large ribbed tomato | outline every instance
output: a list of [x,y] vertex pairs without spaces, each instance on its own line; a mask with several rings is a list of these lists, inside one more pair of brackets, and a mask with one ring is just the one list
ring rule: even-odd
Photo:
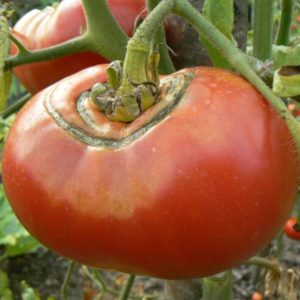
[[5,147],[3,161],[3,179],[6,193],[17,216],[29,231],[44,244],[58,253],[88,265],[165,278],[184,278],[209,275],[237,265],[255,253],[269,242],[282,227],[293,206],[298,184],[298,161],[295,146],[286,125],[275,111],[271,109],[263,97],[246,81],[237,75],[219,69],[207,68],[186,69],[162,79],[160,102],[148,110],[130,124],[109,121],[94,105],[86,93],[78,97],[95,83],[106,81],[104,65],[87,69],[61,81],[38,94],[23,108],[11,130]]
[[[86,24],[84,13],[81,0],[63,0],[56,8],[48,7],[41,11],[37,9],[31,11],[22,17],[17,23],[14,28],[14,34],[28,49],[33,50],[44,48],[58,44],[75,37],[79,36]],[[21,82],[31,93],[35,93],[55,82],[78,71],[90,66],[106,62],[104,58],[94,53],[88,52],[70,55],[59,59],[24,65],[14,68],[14,71]],[[124,30],[127,34],[131,34],[133,30],[135,20],[145,7],[145,0],[107,0],[113,14]],[[17,49],[15,45],[12,45],[11,54],[17,54]]]

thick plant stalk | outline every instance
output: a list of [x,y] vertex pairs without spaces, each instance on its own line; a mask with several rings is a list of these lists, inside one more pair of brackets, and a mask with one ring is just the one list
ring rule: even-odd
[[254,27],[253,32],[254,30],[253,41],[253,55],[257,58],[263,61],[271,58],[273,37],[273,24],[274,22],[273,17],[274,5],[273,0],[254,0]]
[[293,12],[294,8],[295,0],[282,0],[281,15],[278,32],[277,33],[275,45],[288,45],[290,32],[290,28],[292,20]]

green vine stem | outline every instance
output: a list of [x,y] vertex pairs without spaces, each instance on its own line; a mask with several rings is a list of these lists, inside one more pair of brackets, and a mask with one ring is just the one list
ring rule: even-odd
[[17,56],[10,57],[5,60],[5,71],[19,65],[41,61],[49,60],[75,53],[87,51],[97,52],[110,60],[120,59],[124,59],[125,55],[128,38],[111,14],[106,1],[102,0],[96,0],[92,1],[86,0],[82,0],[87,20],[87,31],[81,36],[72,39],[65,42],[48,48],[32,51],[25,49],[23,45],[18,41],[14,41],[21,52]]
[[61,296],[62,300],[67,300],[68,298],[68,286],[72,275],[75,269],[76,263],[72,261],[70,261],[68,265],[68,267],[66,275],[64,279],[64,281],[61,290]]
[[253,49],[253,55],[257,58],[264,61],[271,58],[272,49],[273,33],[273,22],[274,0],[254,0],[254,16]]
[[87,40],[91,41],[94,50],[104,56],[110,60],[123,59],[125,55],[128,38],[127,36],[113,17],[109,8],[106,1],[102,0],[82,0],[83,5],[87,21]]
[[248,265],[253,265],[263,267],[272,270],[273,273],[277,276],[281,276],[281,271],[279,265],[275,262],[271,261],[268,259],[261,257],[253,257],[251,258],[244,263]]
[[[169,74],[175,72],[175,68],[169,54],[169,50],[168,49],[165,35],[165,31],[163,26],[160,26],[160,27],[157,32],[154,39],[154,44],[158,45],[160,50],[160,55],[159,70],[161,74]],[[147,1],[148,11],[150,12],[159,4],[160,0],[149,0]]]
[[119,298],[119,300],[125,300],[129,299],[129,295],[135,279],[135,276],[133,275],[129,275],[129,276],[127,280],[127,281],[123,287],[123,289],[121,291]]
[[279,26],[276,38],[275,44],[278,45],[288,45],[289,40],[290,28],[292,20],[293,12],[295,1],[296,0],[282,0],[281,15]]
[[268,101],[271,106],[275,109],[286,122],[289,129],[295,140],[298,150],[300,156],[300,126],[298,122],[289,111],[281,99],[273,94],[269,87],[268,87],[252,69],[248,62],[247,56],[235,46],[201,14],[186,0],[175,0],[175,6],[174,13],[183,17],[193,25],[201,34],[205,35],[210,42],[220,51],[229,62],[233,68],[253,84]]
[[85,51],[89,50],[91,47],[86,35],[84,35],[77,38],[75,38],[61,44],[43,49],[39,50],[31,51],[27,49],[24,50],[18,55],[10,57],[5,60],[5,70],[8,70],[14,67],[25,64],[36,62],[49,60],[53,59],[67,55]]
[[29,101],[32,96],[29,92],[8,107],[2,112],[0,113],[0,117],[4,119],[8,117],[14,113],[15,113],[20,109]]
[[23,54],[29,51],[25,48],[25,47],[22,42],[17,39],[12,33],[9,33],[9,39],[17,46],[19,53],[19,54]]

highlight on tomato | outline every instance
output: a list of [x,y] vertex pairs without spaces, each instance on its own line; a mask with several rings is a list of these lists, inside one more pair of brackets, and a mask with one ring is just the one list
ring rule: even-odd
[[[18,21],[13,30],[13,34],[22,42],[24,46],[30,50],[34,50],[46,48],[64,42],[80,35],[82,31],[86,29],[86,22],[82,5],[81,0],[64,0],[59,5],[41,10],[35,9],[29,12]],[[80,53],[69,55],[57,59],[18,66],[13,69],[20,82],[33,94],[65,77],[90,66],[106,62],[108,61],[98,54],[91,52]],[[107,1],[112,13],[123,29],[128,35],[132,35],[136,19],[145,8],[145,0],[109,0]],[[13,44],[11,48],[11,55],[17,54],[17,47]]]
[[296,197],[299,174],[296,146],[285,123],[251,84],[236,74],[219,69],[199,67],[180,71],[162,78],[158,102],[130,123],[110,121],[96,106],[89,93],[94,84],[107,82],[106,65],[99,65],[81,71],[49,87],[38,94],[21,110],[10,132],[3,154],[3,179],[5,190],[15,213],[30,233],[46,246],[59,254],[90,266],[158,277],[175,279],[207,276],[238,265],[257,252],[274,238],[290,214]]
[[290,239],[299,240],[300,242],[300,227],[296,217],[290,217],[287,222],[286,222],[284,227],[284,231],[287,237],[292,238]]

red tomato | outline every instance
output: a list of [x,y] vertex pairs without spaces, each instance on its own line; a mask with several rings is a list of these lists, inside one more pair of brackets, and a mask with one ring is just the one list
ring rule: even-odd
[[[44,48],[58,44],[80,35],[81,30],[86,26],[86,23],[81,0],[63,0],[56,8],[48,7],[42,11],[35,9],[28,13],[20,19],[14,28],[14,34],[28,49],[33,50]],[[14,71],[21,82],[30,92],[34,94],[53,83],[63,78],[87,67],[106,62],[104,58],[97,54],[89,52],[85,52],[68,56],[54,60],[25,65],[14,68]],[[133,30],[134,22],[137,17],[145,7],[145,0],[107,0],[113,14],[127,34],[131,34]],[[11,54],[17,54],[17,49],[15,45],[12,45]]]
[[[87,97],[77,97],[97,82],[106,82],[105,65],[89,68],[51,86],[34,97],[19,114],[10,132],[3,155],[3,180],[6,193],[17,216],[29,231],[45,245],[62,255],[91,266],[165,278],[183,278],[208,276],[239,264],[270,242],[282,227],[293,206],[297,191],[299,168],[296,149],[286,125],[260,94],[246,81],[234,74],[219,69],[207,68],[187,69],[164,78],[172,84],[169,89],[163,84],[161,101],[130,124],[109,121],[93,104]],[[196,76],[188,84],[188,76],[192,73]]]
[[252,295],[251,300],[263,300],[263,298],[262,294],[258,292],[254,292]]
[[284,227],[284,231],[287,236],[288,237],[292,239],[299,240],[300,240],[300,231],[296,231],[294,227],[297,223],[297,218],[293,217],[291,217],[286,223]]

